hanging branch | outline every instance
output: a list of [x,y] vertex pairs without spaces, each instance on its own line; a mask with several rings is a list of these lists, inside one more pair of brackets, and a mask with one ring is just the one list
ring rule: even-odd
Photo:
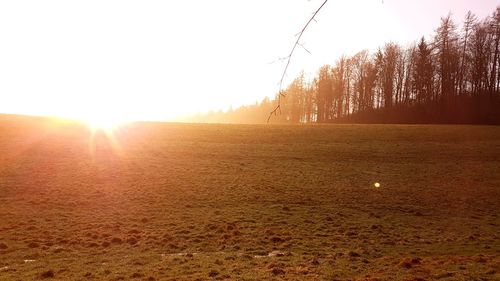
[[321,5],[313,14],[299,33],[296,41],[291,50],[290,54],[286,57],[287,61],[279,83],[278,99],[278,103],[276,107],[271,111],[268,117],[267,122],[267,124],[272,116],[272,115],[276,115],[279,112],[281,115],[281,98],[286,96],[285,95],[282,90],[282,88],[283,82],[287,72],[292,57],[295,50],[297,46],[301,46],[303,48],[308,52],[309,52],[301,43],[300,45],[300,40],[303,34],[309,25],[312,21],[316,21],[315,17],[318,13],[328,1],[329,0],[325,0]]

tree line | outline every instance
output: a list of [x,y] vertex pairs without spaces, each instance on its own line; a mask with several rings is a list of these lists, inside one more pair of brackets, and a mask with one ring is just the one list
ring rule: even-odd
[[[282,92],[281,111],[270,118],[271,122],[286,123],[303,123],[352,122],[375,123],[457,123],[500,124],[500,6],[489,16],[481,20],[469,11],[459,29],[450,16],[442,17],[440,25],[435,31],[433,38],[423,38],[405,48],[392,42],[386,44],[373,53],[363,50],[352,56],[342,56],[332,65],[325,65],[320,68],[312,79],[306,81],[304,73],[299,74]],[[225,112],[213,112],[195,117],[195,121],[218,122],[264,123],[278,101],[265,98],[262,102]]]

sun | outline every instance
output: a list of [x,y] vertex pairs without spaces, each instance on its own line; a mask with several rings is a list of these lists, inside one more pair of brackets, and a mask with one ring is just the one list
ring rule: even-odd
[[117,129],[121,126],[125,124],[130,121],[126,117],[122,116],[118,116],[113,114],[93,114],[80,118],[90,129],[94,130],[101,130],[111,132]]

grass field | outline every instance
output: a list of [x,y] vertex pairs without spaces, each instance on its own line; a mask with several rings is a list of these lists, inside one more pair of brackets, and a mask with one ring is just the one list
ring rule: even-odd
[[500,127],[476,126],[336,125],[301,126],[156,124],[152,123],[131,124],[120,129],[112,140],[99,132],[91,142],[89,130],[83,125],[4,115],[0,119],[0,280],[273,280],[500,280]]

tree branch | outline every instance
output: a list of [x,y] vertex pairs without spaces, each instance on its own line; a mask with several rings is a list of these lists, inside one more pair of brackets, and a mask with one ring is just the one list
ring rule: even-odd
[[288,59],[281,77],[279,85],[278,98],[278,103],[275,108],[271,111],[267,120],[268,124],[272,115],[276,115],[279,112],[281,115],[281,98],[285,96],[285,95],[282,90],[282,85],[292,58],[294,52],[297,46],[301,46],[304,47],[300,44],[300,40],[305,31],[309,25],[312,21],[316,21],[315,17],[318,13],[328,1],[329,0],[324,0],[324,1],[320,6],[313,14],[311,17],[304,26],[298,35],[297,39],[291,50],[290,54],[287,57]]

